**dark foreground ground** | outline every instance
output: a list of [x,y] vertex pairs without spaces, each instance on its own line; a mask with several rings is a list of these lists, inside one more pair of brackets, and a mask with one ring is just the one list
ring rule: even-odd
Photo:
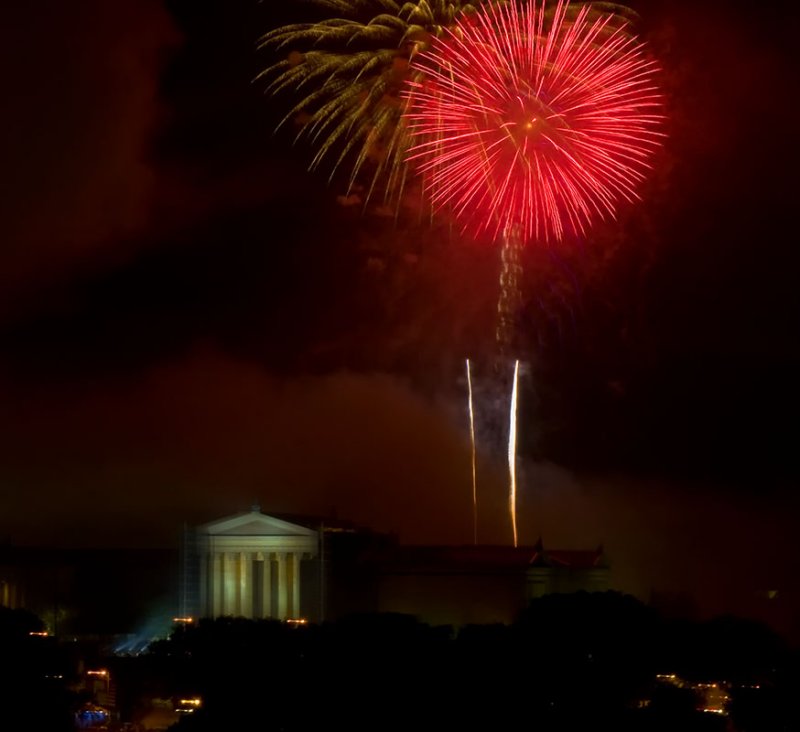
[[3,649],[1,697],[7,729],[71,730],[75,725],[75,712],[98,702],[109,710],[108,728],[140,729],[171,725],[173,730],[280,730],[286,732],[328,729],[365,730],[594,730],[731,730],[743,732],[799,729],[792,703],[800,680],[800,655],[764,626],[730,617],[704,622],[666,620],[631,597],[609,592],[549,596],[538,600],[511,626],[430,627],[402,614],[356,616],[323,625],[291,625],[278,622],[223,618],[175,628],[170,638],[155,642],[145,653],[133,656],[92,657],[75,643],[29,634],[41,630],[41,623],[29,613],[0,609],[0,639]]

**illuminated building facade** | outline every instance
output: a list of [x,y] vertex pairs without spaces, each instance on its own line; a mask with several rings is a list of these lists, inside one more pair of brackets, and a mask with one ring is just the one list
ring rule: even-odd
[[274,618],[283,620],[304,617],[302,594],[304,567],[317,553],[319,539],[316,530],[261,513],[260,507],[256,506],[251,511],[207,523],[187,533],[184,549],[181,614],[206,617],[237,616],[253,619]]
[[252,511],[213,521],[188,532],[184,555],[181,615],[199,617],[237,616],[246,618],[305,619],[314,622],[333,620],[355,613],[389,612],[410,614],[432,624],[510,623],[535,598],[546,594],[585,591],[603,591],[609,588],[609,570],[603,551],[545,550],[541,543],[525,547],[497,546],[404,546],[391,536],[379,534],[339,521],[299,518],[292,521],[263,514],[257,506]]
[[597,592],[609,590],[609,567],[601,545],[594,550],[546,550],[540,539],[533,548],[526,573],[526,596],[531,599],[554,593],[569,593],[579,591]]

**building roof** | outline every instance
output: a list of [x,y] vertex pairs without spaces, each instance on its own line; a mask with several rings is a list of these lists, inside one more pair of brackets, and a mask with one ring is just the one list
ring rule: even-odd
[[510,573],[525,572],[530,566],[543,567],[585,569],[605,566],[602,548],[588,551],[576,550],[544,550],[540,543],[534,546],[516,547],[491,545],[435,546],[405,546],[381,547],[367,553],[365,561],[379,566],[381,570],[392,573],[474,573],[478,572],[497,573]]
[[213,536],[292,536],[317,537],[316,532],[304,526],[261,513],[260,506],[253,506],[251,511],[222,518],[202,525],[197,528],[198,534]]
[[542,550],[535,553],[529,562],[531,566],[566,567],[564,568],[587,569],[606,566],[602,548],[594,550]]

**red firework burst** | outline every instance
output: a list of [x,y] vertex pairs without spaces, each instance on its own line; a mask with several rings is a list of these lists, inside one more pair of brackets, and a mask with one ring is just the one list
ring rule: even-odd
[[457,24],[412,63],[418,73],[406,91],[408,105],[405,118],[412,140],[407,159],[418,164],[435,208],[449,206],[468,229],[487,230],[496,238],[513,233],[524,240],[562,238],[566,230],[582,233],[590,219],[614,214],[617,202],[636,198],[635,187],[644,177],[650,159],[662,136],[659,131],[661,98],[653,80],[657,68],[628,29],[615,24],[613,15],[592,13],[588,5],[573,11],[561,0],[551,14],[531,0],[490,5]]

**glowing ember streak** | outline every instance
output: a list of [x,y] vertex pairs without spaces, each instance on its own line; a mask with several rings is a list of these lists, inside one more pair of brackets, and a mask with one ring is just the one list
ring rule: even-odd
[[500,351],[501,356],[507,355],[513,345],[516,328],[516,322],[522,298],[520,287],[520,281],[522,268],[520,262],[520,252],[522,243],[516,230],[509,230],[504,233],[501,252],[500,292],[497,307],[498,320],[496,330],[496,338]]
[[472,482],[473,494],[473,540],[475,545],[477,545],[477,526],[478,522],[477,515],[477,493],[476,470],[476,448],[474,426],[473,395],[472,390],[471,372],[469,359],[466,359],[466,367],[468,390],[468,406],[470,425],[471,451]]
[[510,488],[509,493],[509,506],[512,526],[513,540],[514,547],[518,546],[517,520],[516,513],[516,453],[517,431],[517,404],[519,360],[515,361],[513,382],[510,405],[509,439],[508,442],[508,457]]
[[561,239],[567,232],[582,233],[590,220],[614,215],[618,201],[637,199],[636,188],[650,167],[649,160],[664,134],[660,133],[662,98],[653,81],[658,69],[624,23],[619,26],[613,15],[592,10],[588,4],[577,9],[560,0],[552,12],[533,0],[516,0],[483,6],[475,13],[459,20],[410,62],[414,72],[406,83],[407,110],[404,115],[413,143],[406,157],[420,169],[435,208],[449,207],[466,228],[498,238],[515,229],[523,241]]

